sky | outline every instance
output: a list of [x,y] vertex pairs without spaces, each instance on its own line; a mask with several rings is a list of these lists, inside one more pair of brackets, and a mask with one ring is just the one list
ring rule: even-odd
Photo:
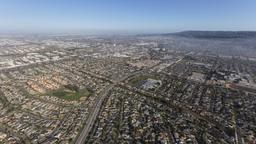
[[247,30],[256,30],[256,0],[1,0],[0,5],[0,32],[53,32],[63,33],[68,32],[101,33],[164,33],[188,30],[230,30],[234,31]]

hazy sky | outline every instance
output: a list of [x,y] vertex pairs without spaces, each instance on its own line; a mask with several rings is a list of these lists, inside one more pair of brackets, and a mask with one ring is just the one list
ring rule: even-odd
[[90,32],[151,32],[169,32],[187,30],[256,30],[256,0],[1,0],[0,5],[0,31],[9,32],[19,32],[23,31],[34,32]]

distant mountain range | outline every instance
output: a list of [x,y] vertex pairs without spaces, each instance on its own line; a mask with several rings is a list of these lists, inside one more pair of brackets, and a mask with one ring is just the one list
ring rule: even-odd
[[176,36],[192,38],[209,39],[221,39],[226,38],[224,39],[239,38],[256,38],[256,31],[185,31],[181,32],[175,33],[155,34],[141,35],[139,36]]
[[[254,31],[185,31],[183,32],[175,33],[174,35],[186,37],[199,38],[247,38],[256,37],[256,32]],[[164,35],[166,35],[165,33]]]

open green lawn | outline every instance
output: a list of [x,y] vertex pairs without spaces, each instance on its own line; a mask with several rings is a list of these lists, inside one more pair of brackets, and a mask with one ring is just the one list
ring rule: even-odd
[[61,88],[60,88],[56,90],[51,91],[47,93],[48,95],[57,97],[65,100],[72,101],[76,101],[80,99],[82,97],[86,97],[90,95],[92,93],[89,90],[85,89],[81,89],[73,90],[63,87]]

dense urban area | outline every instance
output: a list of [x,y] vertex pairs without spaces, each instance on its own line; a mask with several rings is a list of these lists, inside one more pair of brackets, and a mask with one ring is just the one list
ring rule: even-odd
[[65,35],[0,35],[0,143],[15,144],[70,144],[110,144],[127,143],[149,144],[153,143],[164,144],[256,144],[256,34],[252,32],[184,32],[176,34],[103,36]]

